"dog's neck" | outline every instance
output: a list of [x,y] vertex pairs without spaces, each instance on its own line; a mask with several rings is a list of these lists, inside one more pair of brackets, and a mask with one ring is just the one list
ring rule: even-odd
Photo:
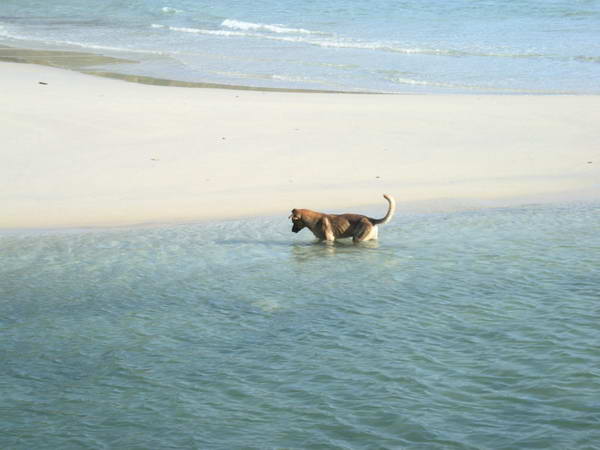
[[330,230],[330,224],[328,220],[326,225],[323,221],[329,216],[326,214],[306,209],[302,209],[301,214],[302,220],[304,224],[317,238],[322,239],[327,239],[329,233],[325,230]]
[[307,209],[300,210],[302,219],[305,225],[310,228],[314,227],[325,215],[325,214],[314,211]]
[[319,231],[319,222],[324,218],[325,214],[309,209],[301,209],[297,210],[302,218],[302,223],[314,233]]

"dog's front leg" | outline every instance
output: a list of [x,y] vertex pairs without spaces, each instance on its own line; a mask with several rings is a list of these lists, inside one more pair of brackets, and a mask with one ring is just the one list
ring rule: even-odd
[[322,235],[324,236],[324,240],[328,241],[329,242],[334,242],[335,240],[335,235],[334,235],[332,227],[328,217],[324,217],[322,220]]

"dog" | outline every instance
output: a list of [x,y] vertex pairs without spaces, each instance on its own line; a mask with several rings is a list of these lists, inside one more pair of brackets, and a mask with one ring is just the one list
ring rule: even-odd
[[358,214],[327,214],[314,211],[307,209],[292,209],[290,217],[293,223],[292,232],[297,233],[306,227],[319,239],[332,242],[336,239],[348,238],[352,237],[354,243],[370,240],[377,239],[378,235],[378,225],[386,224],[390,221],[394,214],[396,206],[394,198],[390,195],[384,194],[383,197],[387,200],[389,205],[387,214],[381,219],[376,219]]

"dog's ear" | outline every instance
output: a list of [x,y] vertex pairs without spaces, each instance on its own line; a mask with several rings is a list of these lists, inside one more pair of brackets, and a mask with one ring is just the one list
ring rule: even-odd
[[296,208],[291,211],[291,215],[288,217],[292,219],[292,221],[301,219],[301,216]]

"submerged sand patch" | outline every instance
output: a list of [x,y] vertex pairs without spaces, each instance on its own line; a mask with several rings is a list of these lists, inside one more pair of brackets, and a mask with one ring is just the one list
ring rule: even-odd
[[11,47],[0,45],[0,61],[20,63],[36,64],[67,69],[78,70],[86,67],[113,64],[135,63],[136,61],[121,58],[117,58],[93,53],[69,51],[29,49]]
[[[118,65],[129,64],[136,64],[140,61],[129,59],[112,57],[96,53],[43,49],[29,49],[12,47],[0,45],[0,62],[35,64],[78,71],[87,74],[136,83],[157,86],[184,87],[189,88],[210,88],[240,90],[250,90],[270,92],[343,93],[340,91],[296,89],[259,87],[192,81],[187,81],[154,77],[132,73],[126,73],[118,70]],[[101,66],[114,66],[114,70],[106,70]]]

